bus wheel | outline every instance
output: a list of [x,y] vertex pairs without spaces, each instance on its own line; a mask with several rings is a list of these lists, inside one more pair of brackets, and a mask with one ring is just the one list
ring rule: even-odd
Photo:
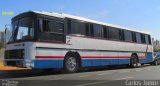
[[79,63],[77,58],[73,56],[69,56],[65,58],[64,63],[64,69],[66,73],[73,73],[77,72],[79,67]]
[[136,55],[132,55],[131,58],[131,64],[130,64],[132,68],[137,68],[138,66],[138,59]]

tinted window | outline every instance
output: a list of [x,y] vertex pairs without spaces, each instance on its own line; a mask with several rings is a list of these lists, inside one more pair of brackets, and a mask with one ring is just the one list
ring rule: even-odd
[[108,31],[108,35],[109,39],[118,40],[119,40],[120,36],[119,38],[119,34],[120,34],[118,29],[113,28],[109,28]]
[[149,35],[145,35],[146,42],[147,44],[151,44],[151,40]]
[[52,32],[59,33],[63,33],[63,29],[64,25],[63,27],[63,22],[55,21],[43,20],[43,31],[46,32]]
[[78,34],[85,35],[86,34],[85,30],[87,30],[85,28],[86,26],[84,22],[82,21],[75,20],[71,20],[71,33],[74,34]]
[[[62,22],[60,22],[56,21],[56,22],[49,23],[49,27],[51,27],[51,32],[62,33],[63,33],[63,27],[64,27]],[[53,25],[53,23],[54,23],[54,24]]]
[[136,42],[138,43],[142,43],[141,40],[141,34],[140,33],[136,33]]
[[119,34],[120,32],[120,38],[119,36],[120,40],[124,41],[124,30],[120,30]]
[[90,24],[90,36],[92,36],[93,38],[94,34],[94,29],[93,24]]
[[108,32],[107,33],[108,30],[106,29],[108,28],[104,26],[103,28],[104,38],[108,38]]
[[124,33],[125,41],[132,42],[132,32],[130,31],[124,30]]
[[62,21],[58,21],[53,19],[48,20],[50,19],[45,20],[41,19],[39,19],[39,32],[37,36],[38,36],[38,40],[40,41],[53,42],[65,42],[64,29],[64,23]]
[[100,25],[94,24],[94,37],[103,37],[103,27]]
[[133,42],[136,42],[136,33],[134,32],[132,32],[132,36]]
[[51,22],[47,20],[43,20],[43,26],[42,24],[43,27],[42,32],[49,32],[50,31],[49,28],[49,24],[47,23]]
[[71,34],[71,19],[67,19],[67,34]]
[[148,35],[149,43],[150,45],[151,43],[151,39],[150,35]]
[[86,23],[85,26],[86,36],[90,36],[90,32],[89,23]]
[[144,34],[141,34],[141,39],[142,43],[146,43],[145,36]]

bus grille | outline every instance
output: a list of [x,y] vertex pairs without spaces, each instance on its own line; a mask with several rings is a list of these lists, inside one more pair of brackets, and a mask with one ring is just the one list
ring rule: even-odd
[[5,59],[24,59],[24,49],[19,49],[15,50],[9,50],[5,51]]

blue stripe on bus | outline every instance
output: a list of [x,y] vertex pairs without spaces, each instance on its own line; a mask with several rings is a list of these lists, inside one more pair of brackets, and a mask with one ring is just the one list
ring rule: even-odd
[[[112,59],[82,59],[81,64],[82,62],[81,66],[84,67],[98,66],[113,65],[130,64],[128,63],[130,63],[130,59],[121,59],[116,58]],[[54,60],[53,59],[49,60],[33,60],[34,68],[38,68],[42,69],[47,68],[63,68],[63,59],[58,60]],[[147,58],[144,58],[140,59],[140,63],[147,63],[152,62],[153,58],[152,57],[152,53],[148,53],[146,57]]]
[[32,63],[34,64],[34,68],[44,69],[45,68],[63,68],[63,60],[33,60]]
[[149,63],[153,61],[153,55],[152,54],[154,53],[147,53],[147,55],[145,59],[140,59],[140,63]]

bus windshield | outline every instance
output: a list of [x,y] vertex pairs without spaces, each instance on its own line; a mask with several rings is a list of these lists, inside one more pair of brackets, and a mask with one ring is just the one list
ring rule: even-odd
[[29,17],[24,17],[26,18],[22,18],[13,22],[12,25],[12,34],[10,39],[9,42],[13,42],[20,41],[29,40],[33,39],[34,35],[34,23],[33,19]]

